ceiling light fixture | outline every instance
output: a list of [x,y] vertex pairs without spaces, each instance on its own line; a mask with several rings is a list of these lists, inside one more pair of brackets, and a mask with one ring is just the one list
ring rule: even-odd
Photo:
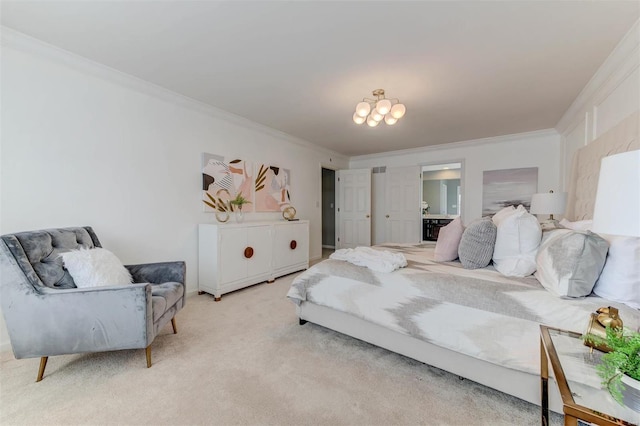
[[358,103],[352,120],[359,125],[365,122],[371,127],[377,126],[383,119],[387,125],[394,125],[399,119],[403,117],[406,111],[406,107],[396,99],[389,99],[385,98],[385,93],[384,89],[377,89],[372,92],[375,99],[363,98],[362,102]]

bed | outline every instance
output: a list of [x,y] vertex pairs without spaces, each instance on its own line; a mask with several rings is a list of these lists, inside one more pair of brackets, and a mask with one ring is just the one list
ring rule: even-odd
[[[288,296],[295,304],[301,324],[308,321],[365,341],[461,376],[535,404],[540,404],[539,343],[540,324],[581,332],[585,330],[590,313],[603,306],[616,306],[627,327],[640,328],[640,311],[593,295],[579,299],[561,299],[550,293],[532,276],[522,278],[504,277],[491,266],[476,270],[463,269],[459,262],[435,262],[431,245],[383,245],[375,248],[404,254],[408,262],[408,267],[389,273],[379,273],[338,260],[327,260],[315,265],[294,280]],[[570,187],[568,216],[573,219],[589,219],[592,213],[600,159],[611,154],[638,149],[638,114],[634,114],[592,143],[578,151],[574,159]],[[551,410],[562,413],[561,399],[555,386],[551,386],[549,399]]]

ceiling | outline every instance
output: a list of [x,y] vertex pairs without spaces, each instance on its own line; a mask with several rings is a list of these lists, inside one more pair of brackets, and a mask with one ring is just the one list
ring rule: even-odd
[[[2,24],[33,37],[173,91],[335,151],[351,156],[524,132],[554,127],[578,94],[640,15],[640,1],[445,1],[399,2],[350,1],[340,2],[316,1],[283,2],[267,1],[1,1]],[[396,125],[372,127],[352,123],[355,104],[379,87],[385,89],[388,98],[398,98],[407,106],[407,114]]]

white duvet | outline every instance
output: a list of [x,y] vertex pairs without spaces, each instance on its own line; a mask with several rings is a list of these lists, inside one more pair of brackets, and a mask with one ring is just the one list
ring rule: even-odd
[[390,273],[377,271],[329,258],[296,277],[287,296],[296,304],[306,301],[347,313],[395,331],[477,358],[509,368],[533,374],[539,374],[539,346],[540,324],[578,332],[585,330],[591,312],[602,306],[617,306],[626,326],[636,329],[640,324],[640,311],[594,296],[578,299],[561,299],[544,289],[534,277],[518,278],[504,276],[491,267],[474,270],[463,269],[459,262],[434,262],[432,249],[406,245],[387,245],[379,248],[405,255],[409,266]]

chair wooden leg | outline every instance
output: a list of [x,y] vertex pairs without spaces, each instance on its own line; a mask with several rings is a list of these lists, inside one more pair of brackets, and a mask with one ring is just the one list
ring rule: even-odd
[[171,320],[171,323],[173,328],[174,334],[177,334],[177,327],[175,318],[174,316]]
[[42,380],[48,359],[48,357],[41,357],[39,369],[37,378],[36,382],[38,382]]
[[149,345],[146,349],[146,354],[147,366],[149,369],[152,365],[151,356],[151,346]]

